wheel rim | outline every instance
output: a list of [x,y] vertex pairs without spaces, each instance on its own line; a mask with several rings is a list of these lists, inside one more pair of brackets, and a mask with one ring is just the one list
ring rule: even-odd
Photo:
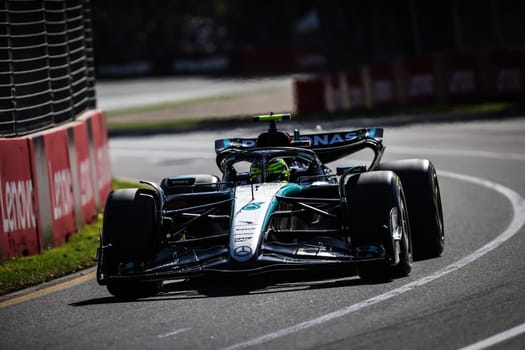
[[437,179],[437,175],[435,171],[434,170],[433,175],[434,199],[435,203],[434,203],[436,210],[435,212],[436,216],[436,222],[438,226],[439,232],[439,241],[442,242],[444,241],[444,228],[442,208],[440,192],[439,185]]
[[405,203],[404,193],[403,192],[400,196],[401,219],[400,217],[403,234],[403,237],[405,241],[406,247],[406,253],[408,254],[407,258],[407,262],[411,264],[412,258],[412,247],[410,235],[410,231],[408,217],[406,208]]

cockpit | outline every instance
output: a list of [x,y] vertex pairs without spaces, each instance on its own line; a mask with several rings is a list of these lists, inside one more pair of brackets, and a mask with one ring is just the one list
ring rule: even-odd
[[237,150],[226,152],[218,162],[220,168],[223,173],[223,182],[233,183],[236,185],[241,185],[253,183],[274,182],[289,182],[301,184],[320,180],[328,177],[315,153],[309,150],[299,150],[287,147],[269,149],[259,148],[247,150]]

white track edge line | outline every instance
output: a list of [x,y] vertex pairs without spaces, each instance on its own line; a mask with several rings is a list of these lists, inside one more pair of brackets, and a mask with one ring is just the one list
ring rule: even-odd
[[525,333],[525,323],[497,334],[478,342],[462,348],[458,350],[482,350],[510,339],[519,335]]
[[157,338],[164,338],[171,337],[178,334],[185,332],[189,330],[191,330],[191,328],[182,328],[170,332],[158,335],[157,334]]

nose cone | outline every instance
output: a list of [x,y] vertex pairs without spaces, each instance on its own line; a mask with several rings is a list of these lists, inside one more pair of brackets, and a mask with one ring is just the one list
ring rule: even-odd
[[246,262],[252,259],[257,252],[259,244],[262,240],[263,231],[267,222],[267,218],[271,209],[272,203],[275,203],[275,194],[285,185],[278,183],[267,183],[263,184],[239,186],[236,189],[234,211],[230,239],[230,253],[232,258],[239,262]]

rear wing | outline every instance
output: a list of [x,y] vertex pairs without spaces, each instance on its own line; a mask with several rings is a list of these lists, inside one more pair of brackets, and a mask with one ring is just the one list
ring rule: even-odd
[[375,156],[374,163],[378,162],[384,151],[384,147],[382,143],[383,137],[383,128],[367,128],[348,131],[310,134],[300,135],[298,140],[311,144],[307,148],[314,151],[323,163],[328,163],[336,160],[366,148],[373,149]]
[[[310,149],[314,151],[323,163],[328,163],[363,149],[368,148],[374,151],[375,157],[373,164],[378,163],[384,151],[384,147],[382,143],[383,135],[383,128],[367,128],[347,131],[307,134],[301,135],[296,130],[293,136],[289,136],[290,141],[288,147],[296,147]],[[227,149],[240,149],[244,150],[257,147],[258,138],[228,138],[215,140],[215,152],[219,153]],[[280,144],[275,147],[281,147],[284,145]]]

